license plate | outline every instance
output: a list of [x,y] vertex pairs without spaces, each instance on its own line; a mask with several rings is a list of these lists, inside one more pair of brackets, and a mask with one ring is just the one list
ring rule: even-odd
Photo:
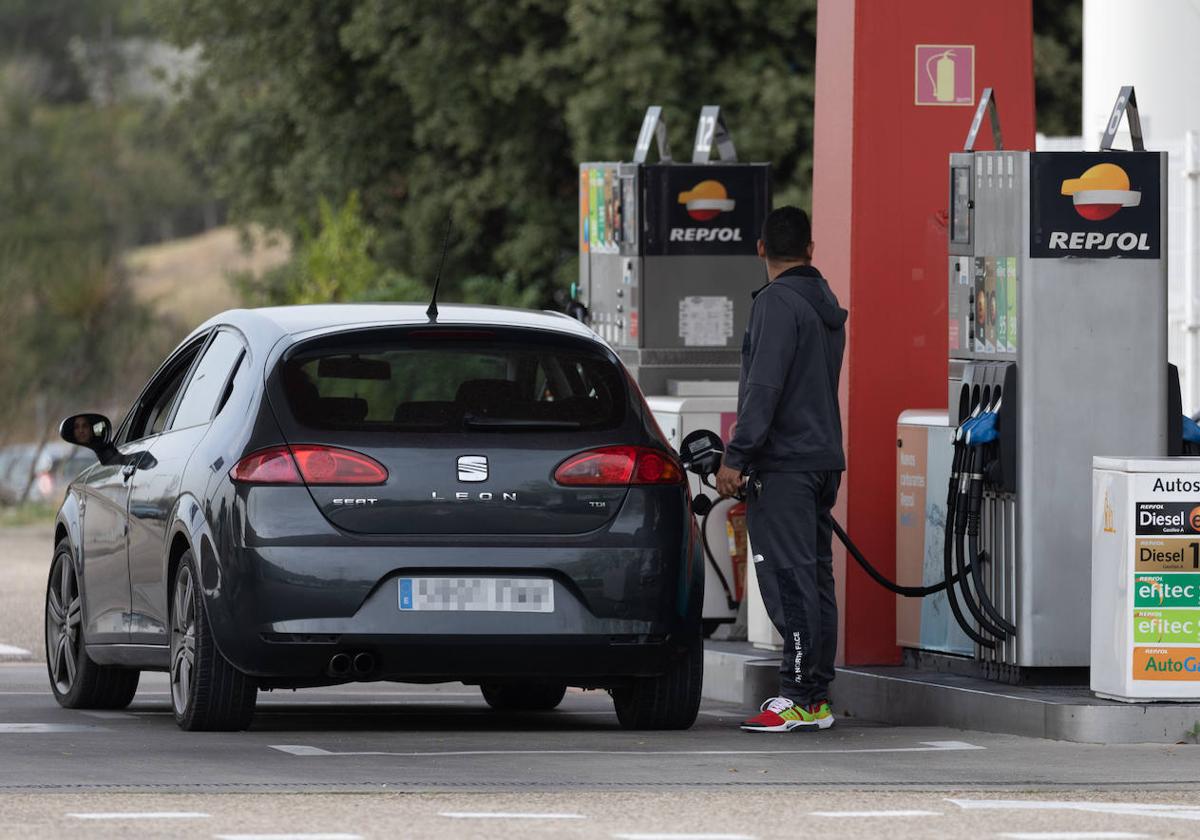
[[554,612],[553,583],[550,579],[519,578],[466,578],[421,577],[399,579],[399,609],[406,611],[489,611],[549,613]]

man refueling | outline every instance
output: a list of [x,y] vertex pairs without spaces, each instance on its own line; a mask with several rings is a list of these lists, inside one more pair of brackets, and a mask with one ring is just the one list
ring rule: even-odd
[[753,563],[765,607],[784,642],[779,694],[763,702],[760,714],[742,723],[743,730],[763,732],[827,729],[835,723],[827,695],[834,673],[838,624],[832,561],[832,512],[845,466],[838,393],[847,315],[820,272],[811,265],[813,249],[810,219],[802,209],[788,206],[776,209],[767,215],[757,249],[766,266],[768,283],[756,291],[742,350],[736,426],[716,479],[718,491],[726,497],[745,493]]

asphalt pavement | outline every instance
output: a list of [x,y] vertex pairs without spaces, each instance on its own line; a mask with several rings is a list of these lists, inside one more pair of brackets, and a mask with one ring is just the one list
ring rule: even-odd
[[[259,712],[249,732],[184,734],[173,724],[164,674],[145,674],[134,704],[120,712],[69,711],[55,704],[40,660],[0,663],[0,837],[222,837],[319,840],[396,837],[626,838],[632,840],[745,840],[774,837],[922,837],[1099,838],[1200,836],[1200,745],[1095,746],[939,728],[888,727],[847,719],[827,733],[768,735],[738,731],[742,709],[707,700],[695,728],[685,732],[626,732],[619,727],[606,693],[571,691],[558,711],[506,715],[489,710],[475,687],[372,684],[260,694]],[[49,535],[34,529],[0,535],[0,643],[17,641],[37,656],[42,584],[49,555]]]

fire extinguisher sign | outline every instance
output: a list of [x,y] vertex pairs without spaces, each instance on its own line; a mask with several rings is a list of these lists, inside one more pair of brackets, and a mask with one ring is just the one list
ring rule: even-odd
[[975,45],[937,45],[917,44],[915,48],[915,104],[933,106],[971,106],[975,105],[974,80]]

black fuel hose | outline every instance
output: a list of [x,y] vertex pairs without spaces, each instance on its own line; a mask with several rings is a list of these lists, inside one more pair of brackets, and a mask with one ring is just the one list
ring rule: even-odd
[[715,503],[702,515],[700,528],[703,550],[725,593],[727,603],[730,609],[737,609],[739,602],[735,598],[728,581],[724,574],[711,549],[707,533],[708,519],[716,505]]
[[[960,442],[955,441],[953,463],[948,486],[943,552],[943,567],[944,577],[947,581],[958,578],[954,571],[954,528],[957,511],[958,489],[965,453],[965,446]],[[971,624],[963,613],[953,586],[947,586],[947,599],[955,621],[969,638],[981,647],[995,649],[995,643],[978,632]],[[966,583],[962,581],[960,586]]]
[[[921,598],[940,592],[948,588],[948,580],[943,580],[936,584],[918,587],[900,585],[890,580],[872,566],[837,521],[832,519],[833,531],[862,569],[877,583],[886,589],[902,597]],[[956,575],[949,579],[953,582],[958,582],[960,578]]]
[[[955,517],[955,568],[961,576],[965,570],[967,524],[971,501],[970,486],[974,479],[976,464],[976,449],[968,447],[964,456]],[[991,622],[977,602],[968,585],[965,575],[960,585],[962,597],[969,611],[978,624],[981,630],[1003,641],[1007,639],[1007,633]]]
[[967,529],[968,545],[972,562],[972,576],[975,592],[984,611],[1006,634],[1016,636],[1016,627],[1003,617],[994,604],[984,585],[981,569],[983,554],[979,549],[980,528],[983,485],[982,476],[972,476],[969,493],[970,501],[967,517]]

